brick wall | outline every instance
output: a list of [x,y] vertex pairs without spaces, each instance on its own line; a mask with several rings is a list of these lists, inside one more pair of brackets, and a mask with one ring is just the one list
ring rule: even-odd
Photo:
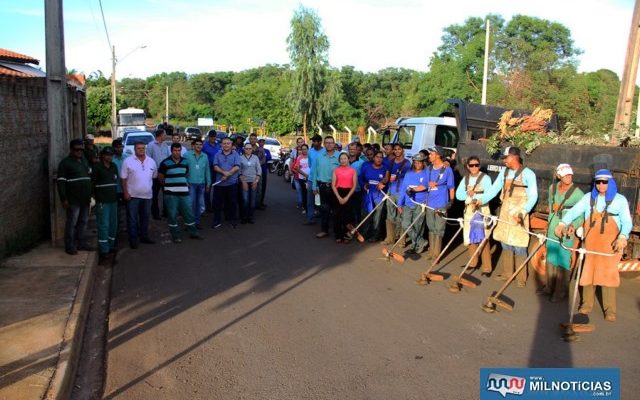
[[[12,253],[25,251],[37,243],[50,237],[49,229],[50,223],[48,175],[48,139],[46,97],[46,82],[44,78],[20,78],[0,77],[0,159],[2,165],[0,172],[0,258]],[[85,129],[85,94],[69,87],[68,95],[71,137],[80,137]]]

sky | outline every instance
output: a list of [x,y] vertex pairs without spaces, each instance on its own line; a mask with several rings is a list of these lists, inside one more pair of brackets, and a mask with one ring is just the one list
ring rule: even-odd
[[[285,64],[289,62],[286,40],[290,30],[291,17],[300,4],[315,10],[321,19],[323,30],[330,40],[329,62],[333,67],[352,66],[361,71],[373,72],[390,67],[427,71],[430,57],[440,44],[443,28],[452,24],[462,24],[468,17],[483,17],[489,13],[500,14],[508,21],[513,15],[522,14],[560,22],[569,28],[575,43],[584,53],[578,57],[580,71],[593,71],[603,68],[622,74],[634,2],[629,0],[456,0],[452,2],[421,0],[242,0],[101,0],[111,45],[116,49],[118,79],[125,77],[145,78],[160,72],[184,71],[189,74],[220,71],[239,71],[268,64]],[[67,69],[72,69],[89,74],[101,70],[108,78],[111,74],[111,51],[103,23],[99,0],[64,0],[65,52]],[[46,0],[0,0],[0,47],[35,57],[45,67],[44,4]]]

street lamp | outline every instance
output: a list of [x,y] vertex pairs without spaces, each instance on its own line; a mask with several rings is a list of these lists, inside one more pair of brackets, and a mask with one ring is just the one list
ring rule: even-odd
[[122,61],[131,54],[139,49],[143,49],[147,47],[146,45],[140,45],[132,50],[124,56],[121,60],[117,60],[115,50],[115,46],[112,46],[112,67],[111,82],[112,100],[111,109],[112,107],[111,124],[112,138],[116,139],[117,133],[117,118],[116,107],[117,109],[116,100],[116,66],[119,61]]

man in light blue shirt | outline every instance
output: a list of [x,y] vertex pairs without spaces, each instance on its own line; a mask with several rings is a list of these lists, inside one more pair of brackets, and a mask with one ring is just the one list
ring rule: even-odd
[[309,179],[307,179],[307,214],[306,212],[307,221],[303,224],[307,225],[311,225],[315,224],[314,215],[315,217],[315,197],[313,194],[313,188],[311,179],[311,175],[314,167],[314,161],[320,153],[324,152],[324,149],[322,147],[322,136],[315,134],[311,139],[312,145],[309,149],[307,154],[309,167],[310,169],[309,175]]
[[[156,165],[159,166],[166,158],[170,157],[171,153],[169,146],[165,142],[166,133],[165,133],[164,129],[157,129],[155,132],[155,141],[150,142],[146,147],[146,155],[155,161]],[[159,194],[161,187],[158,177],[153,179],[151,212],[152,216],[155,220],[160,220]],[[162,214],[166,216],[164,209]]]
[[320,195],[321,232],[316,235],[317,238],[323,238],[328,236],[329,226],[329,221],[332,214],[331,209],[334,197],[331,185],[334,170],[339,164],[339,153],[335,151],[335,142],[333,136],[326,136],[324,140],[325,152],[319,152],[313,162],[311,172],[311,177],[313,193]]
[[197,138],[192,143],[192,150],[187,153],[185,158],[189,166],[187,179],[189,184],[189,193],[191,201],[192,209],[197,228],[201,230],[200,223],[200,219],[202,214],[205,209],[205,194],[210,192],[211,179],[208,156],[202,151],[203,143],[201,139]]
[[215,154],[214,161],[214,170],[216,173],[216,182],[221,181],[214,189],[214,216],[212,226],[214,229],[222,227],[222,211],[226,208],[231,219],[232,227],[236,227],[239,219],[238,212],[238,179],[240,167],[240,157],[237,152],[232,150],[231,139],[227,137],[222,139],[222,151]]
[[[503,268],[502,274],[497,276],[497,280],[507,280],[514,272],[515,268],[523,264],[526,258],[529,241],[529,215],[538,199],[538,191],[535,173],[530,169],[523,166],[520,148],[515,147],[508,147],[503,151],[502,158],[507,168],[501,171],[490,187],[481,198],[480,203],[485,204],[502,191],[501,197],[502,203],[500,210],[499,218],[505,222],[499,222],[494,229],[493,235],[494,239],[500,242],[503,250],[500,258]],[[526,266],[517,276],[517,287],[525,287],[527,276]]]

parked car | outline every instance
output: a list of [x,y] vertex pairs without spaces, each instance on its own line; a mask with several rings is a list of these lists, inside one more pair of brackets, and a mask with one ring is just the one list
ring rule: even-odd
[[124,140],[124,147],[123,154],[126,156],[130,156],[134,154],[134,145],[139,142],[147,144],[151,142],[156,139],[153,134],[149,132],[143,131],[129,131]]
[[[265,137],[261,136],[257,139],[265,139],[265,143],[264,148],[268,150],[271,154],[274,161],[280,160],[280,156],[282,145],[279,140],[269,137]],[[249,141],[248,136],[243,143],[246,143]]]
[[199,128],[191,127],[186,127],[184,131],[187,140],[192,140],[198,138],[202,140],[203,138],[201,130]]

